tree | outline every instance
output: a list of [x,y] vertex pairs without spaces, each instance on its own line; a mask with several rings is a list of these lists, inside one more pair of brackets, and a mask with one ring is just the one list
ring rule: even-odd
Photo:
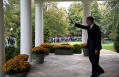
[[[83,9],[83,7],[81,6],[83,6],[81,2],[73,2],[70,6],[68,10],[68,18],[71,19],[77,23],[82,23]],[[79,28],[74,28],[74,25],[70,24],[69,28],[68,29],[70,33],[71,37],[72,36],[76,35],[74,36],[78,35],[77,36],[82,34],[81,31],[81,29]]]
[[44,27],[50,28],[49,29],[49,30],[51,33],[51,37],[54,36],[67,36],[69,33],[67,28],[68,26],[68,20],[66,18],[66,12],[64,8],[62,7],[58,8],[57,5],[57,3],[53,2],[49,3],[47,3],[43,6],[44,8]]
[[[119,15],[119,1],[106,1],[104,4],[106,8],[105,11],[104,16],[105,16],[104,20],[105,19],[104,23],[107,24],[108,24],[107,29],[107,30],[110,34],[110,39],[111,37],[113,41],[115,38],[115,35],[114,35],[116,32],[116,26],[118,25]],[[114,38],[112,38],[113,36]]]
[[100,13],[99,5],[97,1],[94,1],[91,6],[91,14],[94,18],[95,19],[95,23],[100,26],[101,24],[101,11]]
[[[7,36],[11,36],[11,33],[13,37],[14,36],[16,35],[14,33],[16,32],[17,28],[21,27],[20,26],[20,20],[19,22],[20,18],[20,0],[6,0],[8,1],[4,0],[4,19],[5,33],[6,38]],[[11,26],[13,29],[12,33],[10,31]]]

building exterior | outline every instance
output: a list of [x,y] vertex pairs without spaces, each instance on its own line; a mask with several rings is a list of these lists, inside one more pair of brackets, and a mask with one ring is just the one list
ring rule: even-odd
[[[30,0],[21,0],[21,20],[20,18],[21,26],[21,46],[20,51],[21,49],[20,53],[23,54],[28,54],[29,56],[29,60],[27,61],[31,62],[31,56],[32,40],[32,28],[31,19],[32,21],[31,16],[31,2],[35,2],[35,9],[36,7],[35,13],[36,11],[35,16],[36,14],[35,18],[36,16],[35,21],[35,46],[38,46],[45,41],[42,40],[44,40],[43,31],[43,8],[42,6],[45,1],[73,1],[71,0],[34,0],[36,1]],[[5,61],[5,54],[4,39],[4,20],[3,5],[3,0],[0,0],[0,68]],[[91,3],[94,1],[92,0],[82,0],[83,6],[83,23],[81,24],[86,25],[86,21],[85,23],[87,17],[91,15]],[[82,34],[82,42],[85,43],[87,42],[87,32],[85,30],[81,30],[83,31]],[[2,69],[0,69],[0,77],[5,77],[4,72],[3,74]],[[72,0],[75,1],[79,1],[77,0]],[[106,0],[102,0],[100,1],[104,1]]]

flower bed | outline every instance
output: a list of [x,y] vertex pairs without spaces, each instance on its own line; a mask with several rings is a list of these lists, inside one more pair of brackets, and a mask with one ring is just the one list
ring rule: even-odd
[[70,45],[54,45],[53,48],[56,49],[65,49],[65,50],[69,49],[73,50],[74,48],[74,46]]
[[49,43],[44,43],[39,46],[46,48],[50,48],[52,45]]
[[55,54],[58,55],[73,55],[73,52],[74,46],[70,45],[54,45],[53,47],[55,50]]

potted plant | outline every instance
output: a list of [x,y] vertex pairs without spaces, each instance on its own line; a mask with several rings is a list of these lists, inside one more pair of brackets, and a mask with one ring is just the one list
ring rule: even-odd
[[29,57],[27,54],[22,54],[15,56],[14,59],[17,60],[22,60],[27,61]]
[[29,62],[22,60],[18,60],[17,58],[17,60],[13,58],[13,59],[8,60],[4,65],[3,63],[2,69],[4,73],[5,71],[6,75],[8,75],[10,77],[26,77],[30,69],[31,65]]
[[49,43],[44,43],[40,45],[40,46],[48,49],[48,53],[47,51],[46,55],[49,55],[50,51],[50,48],[53,46]]
[[38,63],[42,64],[44,61],[45,54],[48,52],[48,49],[41,46],[37,46],[37,47],[32,48],[32,53],[36,55],[35,60],[36,58],[36,64],[40,64]]
[[53,47],[55,50],[55,54],[58,55],[73,55],[73,52],[74,46],[70,45],[54,45]]
[[84,55],[84,56],[88,56],[88,52],[87,43],[83,43],[81,44],[80,45],[81,49],[82,48]]

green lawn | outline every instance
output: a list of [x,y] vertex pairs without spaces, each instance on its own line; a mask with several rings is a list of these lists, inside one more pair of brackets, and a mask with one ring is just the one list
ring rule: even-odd
[[113,43],[109,44],[102,44],[102,48],[105,49],[114,51]]
[[[110,44],[102,44],[102,48],[105,49],[114,51],[113,43],[108,43]],[[82,42],[64,42],[72,45],[76,44],[80,44]],[[54,43],[57,44],[63,44],[61,43]]]
[[[63,43],[67,43],[71,45],[78,44],[82,43],[80,42],[65,42]],[[64,44],[62,43],[53,43],[56,44]]]

